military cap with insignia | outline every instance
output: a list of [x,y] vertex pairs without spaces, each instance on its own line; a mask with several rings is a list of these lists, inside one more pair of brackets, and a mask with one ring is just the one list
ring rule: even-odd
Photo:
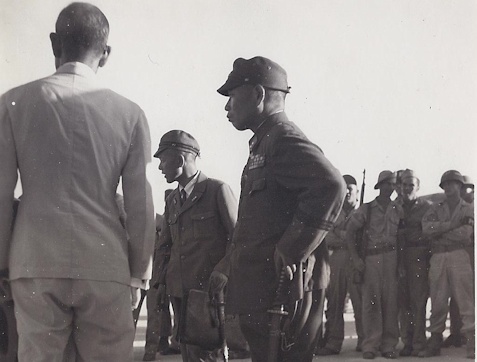
[[290,88],[288,85],[286,72],[281,66],[269,59],[261,56],[257,56],[250,59],[239,58],[234,61],[232,71],[229,75],[227,81],[216,91],[224,96],[228,96],[230,91],[242,85],[255,85],[259,84],[266,88],[285,92],[289,94]]
[[198,143],[194,137],[188,133],[184,131],[180,130],[171,130],[163,135],[160,141],[158,149],[154,155],[154,157],[158,158],[160,153],[167,149],[172,149],[184,151],[200,156],[200,148]]

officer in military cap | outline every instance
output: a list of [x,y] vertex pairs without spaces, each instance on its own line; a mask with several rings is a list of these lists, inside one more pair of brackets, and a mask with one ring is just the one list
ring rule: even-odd
[[473,283],[474,274],[472,270],[469,256],[465,249],[471,242],[470,238],[473,231],[474,221],[473,210],[470,205],[461,199],[461,189],[463,185],[463,178],[459,171],[449,170],[442,175],[440,186],[445,192],[445,201],[433,205],[424,216],[422,224],[424,234],[431,236],[431,256],[429,273],[430,293],[432,308],[428,330],[431,334],[426,349],[419,354],[420,357],[429,357],[439,355],[442,342],[442,334],[446,327],[445,323],[448,311],[448,301],[450,297],[454,298],[458,306],[463,325],[460,332],[467,337],[467,358],[475,358],[475,321]]
[[[402,213],[401,205],[390,198],[395,188],[396,176],[392,171],[386,170],[380,173],[374,189],[379,189],[379,195],[372,202],[364,204],[353,214],[346,230],[346,238],[355,269],[363,274],[362,297],[363,311],[362,315],[364,338],[362,345],[364,359],[374,359],[379,352],[386,358],[393,359],[397,357],[397,353],[395,349],[399,339],[397,296],[397,236],[398,226]],[[362,254],[358,254],[357,240],[361,241],[359,248]],[[357,237],[362,232],[362,238]]]
[[[190,289],[209,290],[212,295],[222,291],[227,282],[229,271],[224,258],[232,236],[237,217],[237,203],[230,187],[222,181],[209,178],[196,167],[196,159],[200,153],[199,144],[192,135],[181,130],[172,130],[162,136],[158,149],[154,156],[160,160],[159,168],[168,183],[178,182],[178,187],[172,191],[166,199],[164,218],[165,224],[159,237],[159,247],[154,263],[155,284],[158,288],[158,299],[163,299],[165,291],[171,298],[174,312],[180,315],[183,297]],[[204,350],[198,346],[181,344],[181,352],[183,361],[215,360],[216,352]]]
[[403,209],[403,217],[399,229],[399,277],[400,287],[399,294],[400,322],[401,336],[404,347],[400,352],[400,356],[416,356],[426,347],[426,307],[429,296],[428,276],[430,253],[430,240],[422,231],[422,220],[431,203],[418,197],[420,185],[420,179],[415,171],[407,169],[401,172],[401,202]]
[[[295,124],[289,121],[284,111],[286,94],[290,91],[285,70],[272,60],[259,56],[249,59],[238,58],[234,63],[232,71],[218,92],[228,98],[225,108],[229,120],[237,130],[250,129],[254,134],[249,143],[250,156],[242,174],[239,216],[233,238],[233,247],[231,255],[231,270],[227,293],[227,302],[231,312],[239,314],[241,328],[250,346],[253,361],[265,361],[271,353],[278,354],[278,360],[297,361],[311,361],[322,319],[324,292],[329,276],[327,265],[328,252],[323,239],[339,215],[345,193],[345,184],[339,172],[322,153],[321,149],[311,142]],[[292,293],[285,304],[309,302],[311,310],[308,318],[300,314],[295,320],[304,324],[303,330],[297,327],[294,333],[287,334],[285,343],[294,342],[288,350],[272,351],[269,342],[269,315],[266,311],[273,308],[281,272],[291,283]]]

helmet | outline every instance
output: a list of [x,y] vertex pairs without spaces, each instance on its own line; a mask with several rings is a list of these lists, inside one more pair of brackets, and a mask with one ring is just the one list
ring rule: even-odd
[[442,188],[443,183],[449,181],[456,181],[461,183],[462,185],[463,183],[463,177],[459,171],[454,170],[450,170],[448,171],[447,171],[442,175],[440,184],[438,185]]

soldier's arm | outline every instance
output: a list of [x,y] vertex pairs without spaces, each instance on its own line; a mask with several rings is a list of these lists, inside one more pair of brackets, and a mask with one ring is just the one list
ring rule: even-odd
[[277,246],[277,250],[287,262],[297,264],[306,260],[313,251],[317,248],[333,225],[341,210],[346,190],[346,186],[340,173],[329,161],[317,146],[291,132],[281,138],[271,159],[273,173],[278,183],[289,191],[297,194],[298,204],[293,216],[293,221],[288,227]]
[[238,210],[237,201],[230,187],[226,184],[222,184],[217,195],[217,209],[218,207],[221,222],[227,232],[227,241],[226,254],[222,260],[215,266],[214,270],[228,276],[230,269],[229,256],[232,248],[231,243],[233,234],[237,219],[237,214]]

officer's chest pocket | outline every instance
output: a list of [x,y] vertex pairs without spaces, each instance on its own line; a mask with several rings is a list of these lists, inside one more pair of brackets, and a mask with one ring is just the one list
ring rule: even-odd
[[206,238],[212,236],[214,229],[215,222],[216,216],[214,212],[206,212],[202,213],[198,213],[190,216],[193,222],[194,234],[194,238]]
[[249,195],[252,196],[257,193],[261,191],[266,189],[266,179],[264,178],[259,178],[261,179],[253,180],[250,188]]

